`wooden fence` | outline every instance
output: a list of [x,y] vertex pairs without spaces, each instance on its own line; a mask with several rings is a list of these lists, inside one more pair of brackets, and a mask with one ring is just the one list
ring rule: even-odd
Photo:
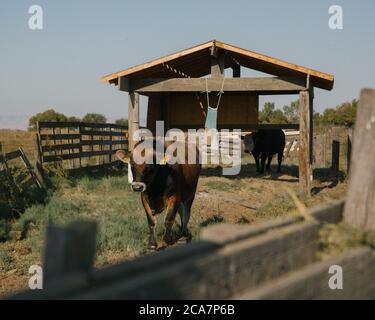
[[35,144],[37,167],[43,168],[43,164],[54,162],[61,162],[64,168],[71,169],[85,167],[100,166],[106,164],[111,164],[114,160],[114,155],[117,149],[127,149],[128,145],[128,134],[126,126],[111,124],[102,124],[78,122],[39,122],[37,136],[36,134]]
[[[319,231],[324,223],[338,223],[342,218],[344,201],[339,201],[324,207],[320,207],[310,211],[311,221],[306,221],[300,215],[278,219],[254,226],[218,224],[204,229],[199,242],[177,247],[99,270],[94,270],[92,266],[95,254],[95,235],[96,225],[92,222],[76,222],[64,228],[58,227],[48,227],[44,267],[44,289],[24,292],[10,298],[13,299],[252,299],[277,298],[292,299],[348,298],[354,299],[375,298],[375,283],[368,280],[375,279],[375,257],[372,250],[367,247],[355,248],[322,261],[317,259]],[[328,283],[330,275],[328,271],[331,265],[342,265],[344,276],[344,290],[331,290]]]
[[[331,167],[333,171],[348,171],[349,167],[353,130],[352,128],[338,127],[320,127],[314,128],[313,147],[313,163],[314,167],[318,168]],[[286,131],[286,145],[284,151],[284,159],[287,164],[298,164],[299,138],[299,131]]]

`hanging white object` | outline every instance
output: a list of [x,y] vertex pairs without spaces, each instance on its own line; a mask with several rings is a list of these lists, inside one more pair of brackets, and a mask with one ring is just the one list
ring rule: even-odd
[[130,163],[128,163],[128,182],[131,183],[133,182],[133,176]]
[[214,108],[210,106],[209,95],[210,91],[208,89],[208,81],[206,77],[206,85],[207,105],[207,112],[205,124],[205,128],[208,129],[217,129],[217,124],[218,110],[220,103],[222,94],[224,93],[223,88],[224,88],[225,76],[223,76],[222,84],[221,89],[218,94],[218,99],[216,108]]

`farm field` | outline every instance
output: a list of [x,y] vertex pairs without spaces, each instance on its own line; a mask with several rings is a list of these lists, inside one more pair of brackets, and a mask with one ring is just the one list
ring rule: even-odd
[[0,143],[2,144],[3,152],[8,152],[13,151],[21,147],[23,148],[29,160],[33,161],[34,158],[33,141],[34,132],[19,130],[10,130],[0,129]]
[[[32,265],[41,263],[45,225],[49,223],[63,225],[78,219],[92,219],[98,222],[99,228],[97,243],[97,255],[95,265],[97,267],[113,264],[145,254],[150,254],[147,249],[148,229],[145,214],[141,203],[139,194],[131,192],[127,180],[126,169],[71,178],[52,179],[53,191],[50,191],[45,204],[34,205],[27,209],[20,218],[11,222],[10,239],[0,244],[0,295],[5,295],[26,288],[28,281],[28,268]],[[211,224],[224,222],[229,223],[254,224],[277,217],[294,214],[295,205],[287,190],[298,191],[297,166],[283,166],[283,174],[257,175],[251,158],[246,154],[240,176],[226,178],[221,175],[221,168],[207,168],[202,171],[195,201],[193,205],[190,226],[194,241],[198,240],[200,229]],[[322,169],[314,171],[316,177],[312,197],[299,199],[308,207],[344,197],[346,189],[346,180],[331,179],[326,170]],[[158,218],[158,234],[160,240],[163,230],[164,213]],[[180,219],[176,219],[175,232]],[[275,172],[275,166],[271,169]]]

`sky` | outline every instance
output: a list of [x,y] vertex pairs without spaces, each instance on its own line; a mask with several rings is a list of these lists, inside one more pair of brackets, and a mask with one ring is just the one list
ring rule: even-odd
[[[101,76],[127,68],[210,40],[215,39],[334,75],[335,79],[334,89],[330,91],[316,89],[314,107],[319,112],[359,96],[360,89],[364,87],[375,87],[375,0],[260,0],[242,0],[223,1],[204,0],[175,1],[167,0],[151,1],[139,0],[135,1],[53,0],[2,0],[0,4],[0,128],[26,128],[29,116],[51,108],[70,116],[82,116],[89,112],[103,113],[110,121],[127,116],[127,93],[118,91],[116,87],[105,84],[100,81]],[[343,10],[343,30],[330,30],[328,23],[330,16],[328,10],[331,5],[340,5]],[[30,30],[28,23],[31,16],[28,11],[31,5],[40,5],[43,10],[43,30]],[[273,100],[279,108],[297,98],[297,96],[270,96],[261,98],[260,103]],[[145,117],[145,99],[142,99],[141,122]],[[249,71],[242,74],[248,76],[254,75]]]

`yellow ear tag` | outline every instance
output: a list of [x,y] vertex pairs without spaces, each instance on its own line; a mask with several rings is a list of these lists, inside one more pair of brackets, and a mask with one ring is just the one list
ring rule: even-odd
[[160,161],[159,164],[162,165],[166,165],[167,163],[167,159],[165,155],[164,156]]

